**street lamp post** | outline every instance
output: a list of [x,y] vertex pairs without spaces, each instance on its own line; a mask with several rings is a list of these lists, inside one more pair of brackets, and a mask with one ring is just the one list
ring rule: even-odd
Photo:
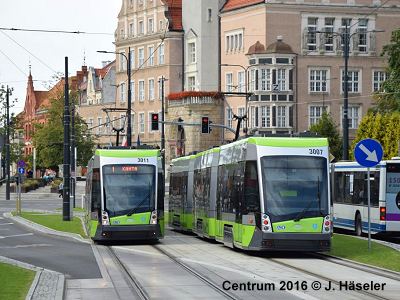
[[131,113],[132,109],[131,88],[131,49],[129,46],[128,51],[128,55],[127,57],[125,53],[121,52],[103,51],[105,50],[99,51],[96,52],[101,53],[105,53],[118,54],[122,56],[126,59],[127,63],[127,67],[128,85],[128,102],[127,115],[128,113],[127,120],[127,147],[131,147],[132,138],[132,134]]
[[251,66],[245,67],[243,65],[235,64],[222,64],[219,66],[234,66],[242,68],[244,70],[245,78],[245,119],[246,121],[244,131],[247,136],[248,130],[248,120],[249,122],[248,113],[248,91],[248,77],[247,72],[250,67]]

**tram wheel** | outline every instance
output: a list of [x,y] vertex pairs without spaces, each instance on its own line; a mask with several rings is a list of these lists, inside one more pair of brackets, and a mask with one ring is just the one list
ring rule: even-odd
[[355,232],[356,236],[361,236],[362,234],[362,224],[361,217],[359,213],[356,214],[355,223]]

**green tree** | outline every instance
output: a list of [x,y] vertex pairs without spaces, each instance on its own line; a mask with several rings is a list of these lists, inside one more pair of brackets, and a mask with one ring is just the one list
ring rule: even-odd
[[353,151],[355,146],[360,140],[367,138],[372,138],[378,140],[381,144],[383,148],[384,152],[384,159],[389,159],[393,157],[398,155],[398,150],[400,139],[400,112],[395,112],[383,114],[371,112],[364,116],[359,126],[355,139],[352,144]]
[[331,154],[335,157],[335,160],[340,160],[342,156],[342,140],[340,136],[336,126],[330,114],[324,112],[321,117],[318,123],[315,124],[310,127],[310,131],[317,133],[323,137],[328,138],[330,150]]
[[376,102],[376,106],[375,111],[385,114],[386,113],[395,111],[400,112],[400,28],[392,32],[391,40],[389,44],[384,46],[383,49],[382,56],[388,56],[387,77],[386,81],[382,84],[381,91],[377,92],[374,97]]
[[[48,115],[47,122],[43,124],[35,124],[35,131],[33,137],[33,143],[37,151],[37,163],[38,167],[57,169],[59,165],[63,163],[63,150],[64,128],[63,122],[64,100],[64,93],[60,91],[50,102],[50,106],[47,112]],[[86,166],[88,161],[93,154],[94,142],[91,136],[87,134],[87,125],[77,114],[75,117],[75,132],[77,151],[77,165]],[[77,99],[77,94],[71,91],[70,98],[71,102],[76,103]]]

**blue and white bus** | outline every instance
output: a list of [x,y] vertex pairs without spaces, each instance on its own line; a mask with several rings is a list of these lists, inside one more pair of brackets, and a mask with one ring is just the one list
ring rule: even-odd
[[[367,168],[361,166],[356,162],[339,162],[331,165],[331,180],[333,207],[333,221],[334,227],[354,230],[357,235],[361,234],[368,231],[368,217]],[[371,233],[390,233],[396,235],[400,235],[400,156],[386,161],[381,161],[377,166],[370,168],[370,185],[371,207]]]

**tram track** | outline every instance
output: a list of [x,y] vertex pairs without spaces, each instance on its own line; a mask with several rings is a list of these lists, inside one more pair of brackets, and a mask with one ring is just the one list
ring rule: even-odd
[[175,256],[164,250],[160,247],[156,245],[153,245],[154,248],[167,257],[186,271],[193,275],[222,295],[228,299],[237,300],[242,299],[237,297],[231,293],[228,292],[207,277],[198,272],[187,264]]
[[[279,265],[280,265],[308,275],[327,282],[331,282],[332,284],[336,285],[336,289],[340,284],[340,282],[335,279],[327,277],[305,269],[300,267],[295,266],[289,263],[283,262],[278,259],[272,258],[267,259]],[[390,300],[393,298],[387,298],[377,294],[366,291],[360,290],[358,291],[347,291],[351,294],[360,294],[377,299],[386,300]],[[393,280],[399,281],[399,279],[397,278]],[[358,269],[365,272],[366,270]],[[348,267],[350,266],[348,265],[344,265]],[[342,265],[342,264],[337,263],[337,264]],[[380,275],[378,276],[384,276],[382,275],[378,274]],[[337,262],[332,262],[335,263]],[[389,278],[392,279],[394,278]]]
[[[129,270],[121,260],[118,255],[111,246],[107,246],[108,251],[110,256],[115,264],[119,269],[125,281],[128,285],[130,290],[136,294],[141,300],[147,300],[151,299],[147,293],[146,292],[144,288],[137,279]],[[111,279],[112,283],[115,288],[117,294],[119,294],[118,288],[119,284],[116,284],[111,276]],[[125,297],[120,297],[121,299],[125,299]]]

